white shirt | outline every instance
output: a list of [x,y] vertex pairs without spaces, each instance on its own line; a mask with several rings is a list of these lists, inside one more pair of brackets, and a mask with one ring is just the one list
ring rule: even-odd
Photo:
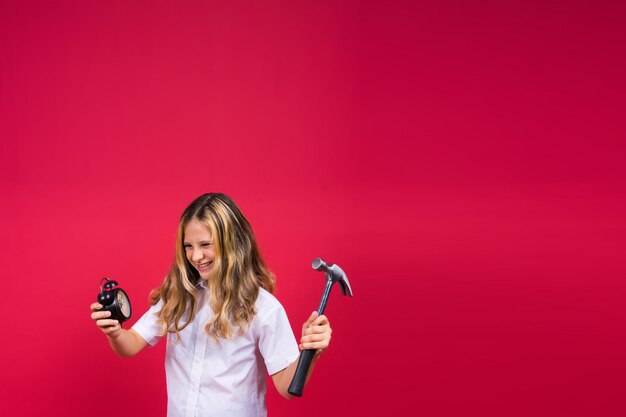
[[[265,399],[267,374],[273,374],[285,368],[298,358],[299,352],[297,343],[288,321],[285,310],[275,297],[261,288],[255,305],[257,313],[245,333],[230,340],[221,340],[218,346],[209,337],[204,328],[213,313],[207,300],[200,303],[200,308],[193,322],[180,332],[180,342],[176,344],[176,336],[168,333],[165,363],[168,398],[167,417],[205,417],[218,416],[249,417],[265,417],[267,413]],[[132,327],[152,347],[162,338],[160,334],[162,327],[157,322],[157,314],[163,302],[159,301],[146,312]],[[203,299],[206,289],[199,287],[199,299]]]

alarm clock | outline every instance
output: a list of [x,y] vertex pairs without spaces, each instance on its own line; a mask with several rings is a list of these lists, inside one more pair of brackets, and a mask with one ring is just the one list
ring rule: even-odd
[[[130,301],[128,296],[124,290],[120,288],[118,282],[109,279],[105,277],[100,282],[100,293],[98,294],[97,301],[104,307],[99,311],[107,311],[111,312],[111,316],[107,319],[112,319],[117,320],[121,323],[130,319],[132,312]],[[103,285],[101,284],[105,281],[107,282]]]

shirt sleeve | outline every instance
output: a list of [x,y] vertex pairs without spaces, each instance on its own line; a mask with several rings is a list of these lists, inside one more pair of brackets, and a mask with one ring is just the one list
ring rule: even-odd
[[163,336],[162,332],[164,327],[158,323],[158,318],[157,314],[160,310],[162,306],[162,302],[160,299],[159,302],[151,307],[132,327],[150,346],[154,346]]
[[299,354],[298,346],[284,309],[281,305],[277,305],[268,312],[259,317],[259,329],[260,333],[259,342],[259,348],[269,374],[272,375],[284,369],[297,359]]

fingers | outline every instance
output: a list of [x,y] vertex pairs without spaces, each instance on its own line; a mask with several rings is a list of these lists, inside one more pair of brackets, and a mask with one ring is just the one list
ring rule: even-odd
[[324,315],[319,315],[321,316],[317,316],[315,320],[312,323],[312,325],[325,325],[329,324],[329,322],[328,318]]
[[[315,348],[325,347],[329,344],[331,337],[330,332],[326,333],[312,334],[311,335],[303,336],[300,341],[302,345],[315,345]],[[310,348],[312,347],[307,347]]]
[[94,320],[99,320],[104,319],[111,316],[111,312],[107,311],[94,311],[96,312],[92,312],[91,317]]
[[110,335],[117,332],[118,331],[122,328],[120,323],[116,320],[100,320],[96,321],[96,323],[105,334]]
[[316,326],[328,324],[329,322],[326,316],[324,315],[318,315],[317,311],[313,311],[307,320],[303,325],[303,331],[309,327],[312,326]]
[[104,319],[100,320],[96,321],[97,326],[101,328],[102,329],[106,329],[112,327],[118,326],[120,324],[119,321],[110,319]]
[[111,312],[107,311],[101,311],[102,305],[98,303],[94,303],[90,305],[91,312],[91,317],[95,322],[98,327],[106,334],[109,335],[116,332],[122,328],[118,320],[108,319],[111,315]]
[[310,326],[303,331],[303,336],[306,336],[314,334],[319,334],[327,332],[332,333],[332,330],[329,325],[324,325],[322,326]]
[[318,317],[318,315],[317,311],[313,311],[306,321],[303,325],[303,331],[306,327],[307,328],[313,324]]
[[331,339],[332,330],[327,317],[323,315],[318,316],[317,312],[313,312],[305,324],[304,322],[302,336],[300,343],[300,349],[305,350],[316,350],[319,354],[328,347]]
[[100,312],[98,313],[92,313],[92,317],[95,321],[97,326],[99,327],[101,331],[108,335],[116,332],[122,328],[118,320],[102,318],[98,319],[93,316],[106,314],[106,317],[110,316],[110,312]]
[[313,335],[311,336],[303,337],[300,342],[299,348],[302,350],[311,350],[322,351],[326,349],[329,345],[330,341],[330,336]]

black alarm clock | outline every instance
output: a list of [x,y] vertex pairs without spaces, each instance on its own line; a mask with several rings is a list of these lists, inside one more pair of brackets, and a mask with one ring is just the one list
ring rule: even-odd
[[[111,316],[107,319],[112,319],[117,320],[121,323],[130,319],[132,312],[130,301],[128,296],[124,290],[120,288],[118,283],[105,277],[100,282],[100,292],[96,300],[104,307],[99,311],[107,311],[111,312]],[[103,281],[107,282],[102,286]]]

